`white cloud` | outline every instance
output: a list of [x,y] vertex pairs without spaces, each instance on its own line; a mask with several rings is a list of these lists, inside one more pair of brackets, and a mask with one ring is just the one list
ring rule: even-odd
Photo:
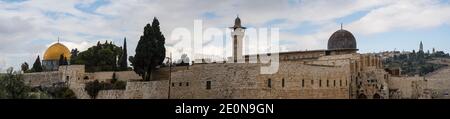
[[[352,23],[348,23],[345,28],[359,35],[380,33],[398,29],[413,29],[433,27],[450,23],[450,4],[441,4],[436,0],[332,0],[305,0],[291,1],[269,0],[264,2],[255,0],[228,0],[224,1],[202,0],[115,0],[106,5],[101,6],[93,12],[96,14],[86,13],[74,7],[79,4],[84,5],[92,4],[96,0],[67,0],[63,2],[54,0],[28,0],[30,1],[9,3],[0,1],[0,42],[0,54],[7,56],[14,54],[22,54],[33,58],[27,62],[34,62],[35,55],[43,53],[46,47],[56,40],[58,36],[62,38],[62,42],[72,48],[85,49],[99,40],[113,40],[116,44],[121,45],[123,37],[127,37],[129,55],[133,55],[136,45],[143,30],[144,25],[150,22],[156,16],[160,21],[162,30],[168,43],[176,41],[170,38],[172,30],[179,27],[183,27],[193,30],[193,22],[197,19],[203,19],[205,28],[212,27],[222,28],[233,25],[234,19],[238,13],[245,26],[266,27],[266,23],[275,20],[281,20],[285,21],[272,26],[287,30],[298,29],[305,22],[317,25],[317,32],[306,34],[299,34],[291,32],[280,32],[281,41],[290,43],[282,46],[282,51],[324,49],[329,36],[339,28],[335,20],[362,11],[368,11],[368,14]],[[207,12],[215,14],[218,18],[207,19],[202,15]],[[176,47],[167,49],[190,51],[186,48],[180,45]],[[18,66],[22,61],[11,62],[7,65]],[[211,46],[208,51],[213,54],[218,48]],[[178,58],[182,53],[176,53],[173,57]]]
[[375,9],[362,18],[355,22],[350,25],[350,28],[354,31],[365,34],[372,34],[385,32],[394,30],[399,29],[412,29],[429,28],[439,26],[444,24],[448,24],[450,20],[450,4],[441,4],[437,1],[433,0],[420,0],[408,1],[400,0],[392,3],[381,8]]

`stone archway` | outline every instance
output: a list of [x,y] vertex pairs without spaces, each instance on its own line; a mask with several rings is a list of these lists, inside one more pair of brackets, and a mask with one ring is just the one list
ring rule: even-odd
[[364,94],[359,94],[357,98],[358,99],[367,99],[367,96]]
[[375,95],[374,93],[373,99],[381,99],[381,96],[380,95],[376,93]]

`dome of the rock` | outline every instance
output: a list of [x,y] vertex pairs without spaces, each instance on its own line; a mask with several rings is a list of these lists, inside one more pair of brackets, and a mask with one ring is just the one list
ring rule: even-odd
[[58,60],[60,59],[60,55],[62,55],[68,59],[70,59],[71,54],[69,49],[64,45],[60,43],[56,43],[52,45],[46,50],[46,51],[44,55],[43,60]]

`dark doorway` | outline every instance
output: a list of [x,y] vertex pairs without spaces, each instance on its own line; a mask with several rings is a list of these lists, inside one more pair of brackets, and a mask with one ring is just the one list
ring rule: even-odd
[[381,96],[378,94],[374,94],[373,99],[381,99]]
[[363,94],[359,94],[358,97],[358,99],[367,99],[367,96]]

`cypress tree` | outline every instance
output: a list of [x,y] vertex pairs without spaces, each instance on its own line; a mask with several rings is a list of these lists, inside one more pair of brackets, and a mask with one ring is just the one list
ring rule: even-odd
[[122,51],[123,51],[121,56],[119,60],[119,65],[121,70],[127,70],[128,67],[127,56],[128,58],[127,53],[127,49],[126,38],[124,38],[124,42]]
[[63,54],[61,54],[59,59],[59,63],[60,67],[62,65],[64,65],[64,58]]
[[38,56],[33,65],[32,70],[35,72],[42,72],[43,70],[40,59],[40,57]]
[[152,71],[155,70],[156,66],[161,65],[163,61],[165,58],[165,39],[163,35],[160,30],[159,23],[159,22],[156,17],[153,20],[152,25],[148,24],[144,27],[144,32],[140,39],[136,48],[136,53],[134,57],[130,57],[130,62],[131,62],[135,72],[141,76],[145,80],[150,80]]

